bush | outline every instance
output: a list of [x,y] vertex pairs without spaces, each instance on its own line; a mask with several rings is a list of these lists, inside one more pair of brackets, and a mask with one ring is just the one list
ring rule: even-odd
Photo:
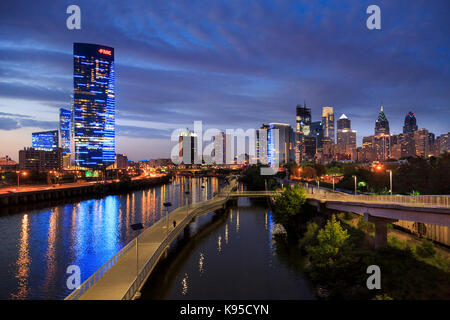
[[381,294],[383,295],[377,295],[371,300],[393,300],[393,298],[386,294]]
[[421,244],[416,246],[415,251],[415,252],[419,257],[424,258],[428,258],[434,256],[435,252],[434,246],[432,242],[424,238],[421,243]]

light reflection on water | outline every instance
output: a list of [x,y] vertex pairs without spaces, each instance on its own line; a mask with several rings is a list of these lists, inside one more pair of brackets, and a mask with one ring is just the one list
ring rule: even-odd
[[[190,189],[189,202],[196,202],[211,197],[213,193],[218,191],[219,186],[217,178],[185,178],[179,177],[169,184],[145,190],[136,191],[128,194],[113,195],[98,199],[85,200],[77,203],[60,205],[46,209],[32,210],[19,214],[0,216],[0,242],[2,246],[0,253],[0,281],[2,285],[0,292],[0,299],[61,299],[71,292],[66,287],[66,270],[69,265],[79,265],[82,281],[86,279],[136,236],[130,227],[132,223],[142,222],[146,228],[156,222],[162,215],[163,202],[172,202],[171,210],[185,203],[185,190]],[[201,185],[206,186],[202,191]]]
[[[196,224],[191,224],[189,235],[180,246],[173,248],[167,260],[157,267],[142,290],[142,299],[190,299],[314,299],[314,295],[301,266],[304,259],[296,243],[288,243],[272,238],[273,225],[272,214],[265,203],[253,203],[247,199],[239,199],[239,207],[229,208],[226,213],[220,214],[209,213],[196,219]],[[207,268],[205,262],[207,256]]]

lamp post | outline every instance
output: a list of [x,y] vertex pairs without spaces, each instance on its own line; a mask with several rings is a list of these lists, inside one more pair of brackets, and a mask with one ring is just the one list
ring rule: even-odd
[[135,223],[137,224],[132,224],[131,227],[133,230],[137,231],[136,242],[136,278],[137,278],[139,273],[138,266],[138,244],[139,230],[143,229],[143,224],[141,223]]
[[19,189],[20,185],[20,174],[22,174],[24,176],[28,175],[27,174],[27,172],[23,172],[21,173],[20,171],[16,171],[18,181],[17,179],[17,186]]
[[392,170],[385,170],[389,172],[390,178],[390,195],[394,194],[393,193],[393,191],[392,188],[393,190],[392,183]]
[[355,191],[354,192],[356,196],[357,190],[357,179],[356,175],[351,176],[354,178],[354,189]]

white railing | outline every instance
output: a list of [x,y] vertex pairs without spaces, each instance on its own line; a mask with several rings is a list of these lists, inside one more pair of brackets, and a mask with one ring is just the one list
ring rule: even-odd
[[135,241],[131,241],[117,253],[85,281],[81,284],[79,288],[75,290],[64,299],[66,300],[77,300],[88,290],[106,274],[129,250],[135,246]]
[[304,187],[309,197],[326,200],[346,201],[357,202],[363,202],[385,204],[396,204],[412,206],[431,207],[446,208],[450,208],[450,196],[446,195],[420,195],[416,196],[406,195],[353,195],[335,191],[325,188],[309,185]]
[[[185,226],[191,221],[194,216],[198,214],[199,208],[202,212],[218,205],[214,204],[211,206],[204,206],[195,208],[191,206],[191,212],[187,211],[186,215],[183,219],[181,223],[176,226],[163,241],[152,255],[145,263],[144,265],[138,273],[138,275],[126,292],[122,300],[131,299],[137,291],[143,284],[148,273],[152,271],[152,269],[161,256],[165,249]],[[77,300],[98,282],[130,249],[135,247],[136,243],[136,240],[132,240],[86,280],[81,285],[65,298],[65,300]],[[207,201],[213,201],[215,197],[225,199],[220,202],[226,203],[229,198],[230,194],[235,188],[236,181],[232,179],[232,182],[223,189],[213,198]],[[149,227],[155,226],[156,224]],[[160,219],[157,223],[161,221]]]

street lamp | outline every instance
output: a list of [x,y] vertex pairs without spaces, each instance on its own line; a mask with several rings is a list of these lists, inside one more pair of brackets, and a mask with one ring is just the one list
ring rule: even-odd
[[135,223],[137,224],[132,224],[131,227],[134,231],[137,231],[136,242],[136,279],[138,276],[139,271],[138,268],[138,244],[139,230],[143,229],[143,224],[141,223]]
[[357,190],[357,179],[356,175],[351,176],[354,178],[354,191],[356,196]]
[[27,176],[27,172],[23,172],[21,173],[20,171],[16,171],[18,181],[17,179],[17,186],[19,189],[20,185],[20,174],[24,175],[22,176]]

